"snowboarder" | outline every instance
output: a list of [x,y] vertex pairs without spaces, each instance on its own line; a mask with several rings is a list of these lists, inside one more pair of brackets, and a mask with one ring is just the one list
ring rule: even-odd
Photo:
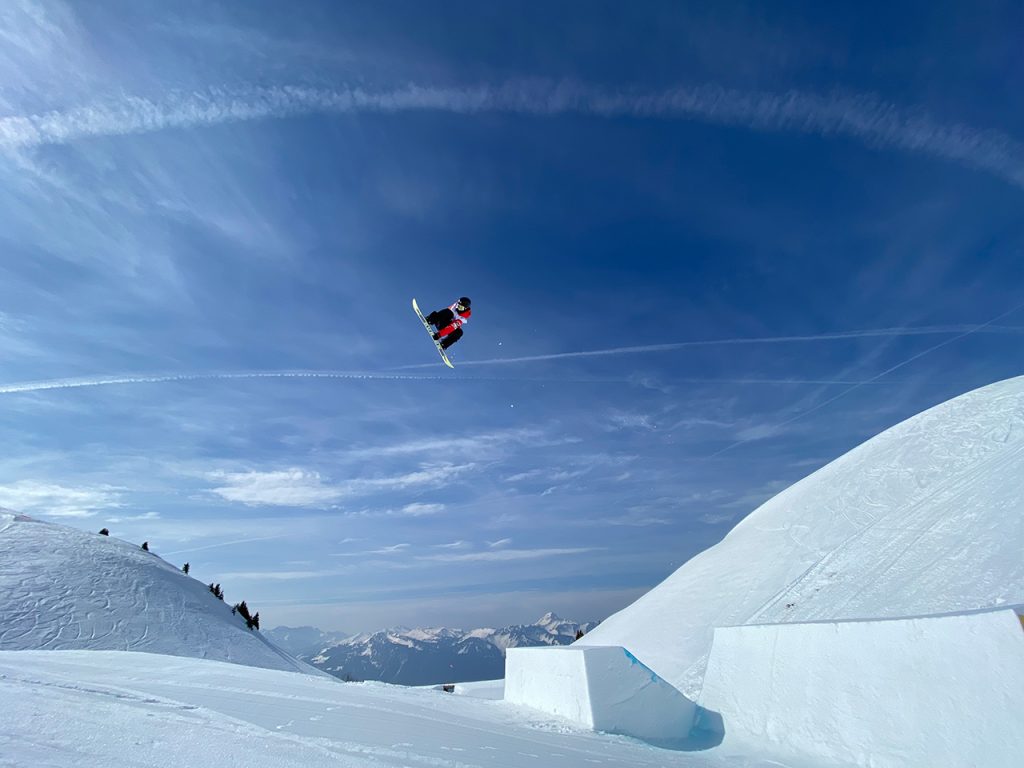
[[435,341],[438,341],[442,349],[446,350],[463,336],[462,325],[469,321],[471,314],[471,300],[464,296],[447,308],[432,312],[426,317],[426,321],[436,329],[432,335]]

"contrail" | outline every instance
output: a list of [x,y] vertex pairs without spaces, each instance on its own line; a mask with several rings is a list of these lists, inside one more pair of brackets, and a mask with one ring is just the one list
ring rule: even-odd
[[266,536],[240,539],[202,546],[161,553],[160,554],[166,556],[185,554],[217,548],[261,541],[284,539],[286,537],[282,535]]
[[450,381],[452,377],[402,374],[362,372],[314,371],[248,371],[244,372],[227,372],[154,375],[69,378],[25,382],[0,385],[0,394],[28,393],[48,390],[67,389],[121,385],[196,381],[275,378],[339,379],[348,380],[441,380]]
[[[178,373],[153,375],[124,375],[52,379],[0,384],[0,395],[69,389],[123,385],[225,380],[260,379],[303,379],[429,381],[507,381],[550,383],[632,384],[641,382],[635,377],[601,378],[565,377],[488,377],[453,375],[435,375],[387,372],[296,370],[274,371],[258,371]],[[458,367],[507,364],[577,358],[671,351],[688,348],[739,345],[797,343],[865,338],[935,335],[953,335],[958,338],[978,332],[1018,334],[1024,332],[1024,327],[1002,326],[987,323],[980,325],[957,325],[857,330],[824,334],[698,340],[651,345],[625,347],[473,361],[459,361]],[[857,380],[732,377],[728,378],[667,378],[658,380],[667,384],[720,384],[781,386],[792,385],[846,385],[861,386],[875,382]],[[396,367],[395,371],[438,367],[437,362]]]
[[375,91],[354,87],[324,88],[297,86],[210,88],[202,92],[173,92],[155,100],[142,96],[120,95],[64,111],[0,118],[0,149],[12,150],[67,143],[88,137],[137,134],[167,129],[312,114],[393,113],[428,111],[468,114],[499,112],[544,116],[565,114],[691,120],[720,125],[736,125],[759,131],[852,137],[871,147],[889,147],[942,158],[991,174],[1024,189],[1024,144],[1001,132],[938,122],[920,109],[903,109],[869,94],[740,91],[711,85],[656,90],[612,89],[569,81],[513,80],[496,86],[454,87],[409,86]]
[[[876,383],[881,379],[923,357],[937,350],[976,333],[1006,328],[994,324],[1024,309],[1024,301],[980,325],[969,326],[950,338],[941,341],[899,362],[867,379],[856,383],[812,407],[797,413],[791,417],[773,426],[771,430],[776,430],[802,419],[824,408],[864,386]],[[736,441],[705,457],[705,460],[715,458],[739,446],[753,441],[749,438]]]
[[[96,377],[64,378],[0,384],[0,395],[71,389],[127,385],[203,381],[257,379],[304,379],[421,381],[506,382],[580,384],[643,384],[642,380],[635,377],[487,377],[448,375],[422,375],[379,372],[304,371],[261,371],[190,373],[155,375],[127,375]],[[731,384],[743,386],[780,386],[847,385],[864,383],[853,380],[776,378],[674,378],[658,379],[661,384]],[[431,363],[428,367],[438,367],[439,363]]]
[[[967,332],[1012,333],[1023,333],[1024,328],[1009,326],[992,326],[984,325],[962,326],[951,325],[857,330],[824,334],[733,338],[688,341],[649,345],[620,347],[592,350],[555,353],[518,357],[463,361],[458,362],[460,367],[487,365],[495,365],[577,358],[662,352],[691,348],[739,345],[782,344],[884,337],[901,337],[935,335],[950,335]],[[421,364],[398,367],[394,370],[405,370],[427,367]]]

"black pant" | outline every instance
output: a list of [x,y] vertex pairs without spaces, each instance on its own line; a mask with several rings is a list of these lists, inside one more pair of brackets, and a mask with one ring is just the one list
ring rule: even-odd
[[426,318],[427,322],[433,325],[440,330],[450,324],[454,319],[454,314],[451,309],[446,308],[441,310],[432,312]]
[[441,338],[439,341],[443,349],[447,349],[462,337],[464,331],[460,328],[458,328],[446,336]]

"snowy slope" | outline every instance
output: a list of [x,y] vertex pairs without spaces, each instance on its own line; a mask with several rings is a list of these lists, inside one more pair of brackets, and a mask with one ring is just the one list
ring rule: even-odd
[[1024,376],[979,389],[935,407],[880,434],[771,499],[738,524],[722,542],[691,559],[657,587],[589,633],[580,645],[618,644],[629,648],[639,659],[691,697],[698,694],[714,626],[919,615],[1024,603],[1024,398]]
[[75,651],[62,652],[0,652],[0,766],[73,766],[77,768],[215,766],[219,768],[448,768],[554,766],[561,768],[713,768],[795,768],[808,763],[782,763],[657,749],[641,741],[595,733],[512,704],[376,683],[345,684],[327,677],[314,677],[202,660],[120,652]]
[[89,533],[0,511],[0,650],[64,650],[75,649],[126,650],[214,659],[272,669],[320,673],[287,655],[256,632],[248,630],[240,616],[233,616],[229,606],[212,595],[207,586],[138,546],[111,537]]

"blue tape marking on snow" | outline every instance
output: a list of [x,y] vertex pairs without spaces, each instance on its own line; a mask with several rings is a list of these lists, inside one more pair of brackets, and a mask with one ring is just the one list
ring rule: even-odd
[[650,674],[652,682],[659,682],[660,678],[656,673],[640,661],[630,652],[627,649],[623,648],[624,653],[629,660],[631,665],[639,665]]

